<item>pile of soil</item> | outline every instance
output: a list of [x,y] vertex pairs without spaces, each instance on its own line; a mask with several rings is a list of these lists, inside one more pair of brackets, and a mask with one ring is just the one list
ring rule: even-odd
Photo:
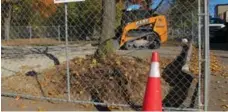
[[[70,61],[70,71],[71,79],[70,77],[71,89],[71,95],[72,99],[83,100],[92,100],[102,102],[115,103],[119,103],[130,104],[128,103],[142,104],[148,73],[150,66],[150,61],[132,57],[113,54],[107,58],[98,62],[98,61],[91,56],[87,56],[84,58],[75,58]],[[55,98],[66,98],[67,88],[66,65],[62,64],[51,69],[47,70],[42,73],[37,73],[34,71],[30,71],[26,73],[20,73],[17,75],[5,78],[1,81],[3,81],[2,88],[8,92],[15,92],[23,94],[28,94],[38,96],[45,96]],[[162,80],[162,90],[165,95],[169,88],[164,80]],[[161,68],[165,68],[168,59],[161,59]]]
[[[92,56],[87,56],[84,58],[78,57],[70,60],[70,70],[71,98],[77,100],[92,100],[100,102],[111,103],[117,103],[128,104],[132,103],[141,105],[142,103],[149,70],[150,66],[150,59],[144,60],[137,58],[131,57],[114,54],[103,60],[98,61]],[[28,94],[38,96],[44,96],[54,98],[66,98],[67,94],[67,89],[66,64],[65,63],[55,66],[54,68],[45,70],[41,73],[36,73],[38,72],[32,70],[25,73],[18,73],[18,75],[13,76],[2,79],[2,89],[4,93],[4,91],[17,93],[24,94]],[[194,49],[191,61],[191,65],[190,67],[191,71],[194,75],[198,75],[198,58],[197,51],[198,50]],[[169,84],[164,80],[166,79],[161,78],[162,89],[162,93],[163,99],[171,88]],[[176,60],[173,60],[161,57],[160,62],[161,73],[163,73],[162,71],[168,67],[166,66]],[[212,68],[212,72],[221,72],[222,70],[213,66],[221,66],[216,57],[212,54],[211,58],[218,61],[212,61]],[[171,72],[173,69],[168,69],[172,74],[175,75],[177,74]]]

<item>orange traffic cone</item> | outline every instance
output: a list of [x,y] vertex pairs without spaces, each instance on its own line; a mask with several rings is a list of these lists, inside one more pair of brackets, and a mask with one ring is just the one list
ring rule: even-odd
[[159,56],[157,52],[153,52],[152,55],[151,64],[151,68],[149,73],[149,77],[148,77],[146,89],[144,97],[143,106],[143,111],[162,111],[162,104],[161,91],[160,78],[159,61]]

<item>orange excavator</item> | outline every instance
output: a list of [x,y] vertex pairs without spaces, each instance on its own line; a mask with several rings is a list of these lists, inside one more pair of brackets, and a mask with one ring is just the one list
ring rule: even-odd
[[[160,47],[162,43],[166,42],[167,40],[167,24],[166,17],[163,15],[155,14],[155,10],[149,7],[150,2],[148,3],[149,0],[146,1],[142,0],[138,0],[141,2],[134,2],[131,4],[125,5],[126,8],[122,11],[122,16],[121,25],[117,28],[116,32],[115,41],[115,45],[119,47],[117,48],[130,50],[131,49],[156,49]],[[134,0],[132,1],[138,1]]]

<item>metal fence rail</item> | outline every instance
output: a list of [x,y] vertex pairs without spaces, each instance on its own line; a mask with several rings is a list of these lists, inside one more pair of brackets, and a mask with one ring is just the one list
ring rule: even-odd
[[[65,26],[60,26],[60,25],[58,26],[11,26],[10,29],[10,37],[13,39],[23,39],[40,38],[50,38],[55,39],[60,41],[64,41],[64,36],[65,32],[62,31],[65,29]],[[195,28],[185,29],[178,28],[174,29],[170,28],[168,29],[169,35],[169,39],[175,39],[182,38],[183,34],[191,36],[196,37],[196,35],[191,33],[196,32],[197,32]],[[91,36],[88,35],[83,38],[83,39],[76,35],[78,31],[76,30],[71,30],[69,33],[70,40],[68,41],[73,41],[88,40],[86,41],[94,40],[98,40],[100,35],[99,36],[98,31],[94,31],[94,34]],[[68,26],[69,29],[77,29],[78,26]]]
[[[2,96],[8,96],[13,97],[20,96],[27,99],[35,99],[65,102],[89,104],[108,106],[113,106],[128,107],[130,111],[132,109],[141,109],[149,65],[145,58],[150,57],[151,51],[158,51],[161,55],[161,75],[163,102],[163,106],[164,110],[190,110],[194,111],[203,109],[207,109],[208,90],[209,76],[210,72],[209,67],[209,59],[208,26],[208,1],[196,0],[155,0],[150,4],[153,9],[157,9],[153,14],[157,13],[165,16],[168,26],[167,32],[168,38],[167,43],[162,43],[160,49],[150,50],[116,50],[117,54],[109,56],[105,61],[101,61],[93,56],[104,40],[104,32],[109,33],[110,29],[104,29],[105,26],[115,25],[115,31],[129,24],[122,21],[124,16],[128,16],[122,10],[126,8],[125,3],[128,0],[116,0],[115,5],[115,23],[104,24],[104,18],[109,14],[103,14],[105,7],[104,0],[86,0],[82,2],[63,4],[54,4],[52,0],[34,0],[12,1],[11,0],[1,2],[2,8],[2,55]],[[196,71],[190,71],[193,61],[198,64]],[[180,42],[185,38],[189,42]],[[112,0],[106,0],[112,3]],[[136,14],[132,17],[138,17]],[[203,97],[205,101],[201,101]]]

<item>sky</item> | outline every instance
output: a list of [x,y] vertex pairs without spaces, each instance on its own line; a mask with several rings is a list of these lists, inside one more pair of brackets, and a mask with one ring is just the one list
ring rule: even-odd
[[214,7],[218,4],[228,4],[228,0],[209,0],[209,10],[211,15],[214,16]]

